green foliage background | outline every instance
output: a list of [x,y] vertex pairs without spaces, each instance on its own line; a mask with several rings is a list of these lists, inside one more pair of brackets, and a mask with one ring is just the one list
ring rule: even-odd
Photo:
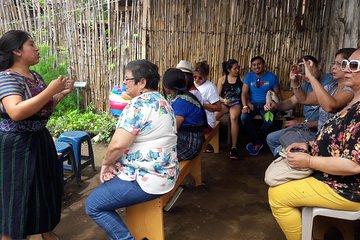
[[[77,101],[76,90],[63,99],[56,107],[53,114],[49,120],[47,126],[52,135],[56,137],[60,135],[62,132],[72,130],[80,130],[88,132],[92,136],[98,135],[99,137],[98,141],[107,143],[110,142],[112,136],[115,130],[115,126],[117,118],[111,116],[106,112],[97,112],[94,105],[89,105],[86,110],[77,109]],[[40,47],[40,51],[41,61],[31,68],[42,76],[47,85],[48,84],[60,75],[67,76],[68,63],[65,56],[66,49],[59,49],[57,56],[49,56],[49,47],[44,45]],[[81,95],[79,100],[81,103]]]

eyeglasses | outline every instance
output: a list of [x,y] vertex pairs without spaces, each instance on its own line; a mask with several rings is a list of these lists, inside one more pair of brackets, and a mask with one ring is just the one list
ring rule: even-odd
[[259,88],[261,87],[261,79],[259,78],[257,78],[255,84],[256,87]]
[[341,66],[342,71],[345,71],[348,67],[352,73],[359,72],[360,70],[360,60],[343,60]]
[[126,76],[124,80],[126,82],[131,80],[135,80],[135,78],[134,77],[130,78],[126,78]]
[[335,61],[331,63],[333,67],[338,68],[338,69],[341,68],[342,64],[342,61]]

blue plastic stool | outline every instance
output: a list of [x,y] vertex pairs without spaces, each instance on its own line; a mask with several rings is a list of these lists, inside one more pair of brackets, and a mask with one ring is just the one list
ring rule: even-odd
[[[78,178],[79,179],[81,179],[81,172],[86,166],[91,165],[92,165],[93,171],[96,171],[92,146],[91,139],[87,132],[81,131],[68,131],[61,134],[58,139],[59,142],[64,142],[69,143],[72,147],[74,154]],[[82,155],[82,150],[81,152],[82,145],[83,143],[87,143],[87,147],[88,153],[87,155]]]
[[[80,182],[80,178],[79,180],[75,162],[73,150],[70,144],[63,142],[58,142],[58,140],[55,144],[56,149],[60,163],[61,168],[60,171],[61,178],[63,182],[63,185],[71,178],[75,176],[78,184]],[[64,178],[64,170],[69,170],[73,172],[70,176],[65,179]]]

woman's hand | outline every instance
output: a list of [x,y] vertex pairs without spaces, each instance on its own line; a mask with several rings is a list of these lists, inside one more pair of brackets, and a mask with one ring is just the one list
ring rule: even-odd
[[66,82],[65,80],[65,86],[64,90],[61,91],[62,94],[66,95],[73,91],[74,87],[75,80],[67,78],[65,78]]
[[314,76],[316,75],[316,67],[314,63],[310,60],[307,61],[303,60],[303,62],[305,69],[305,76],[308,80],[312,81],[311,80],[315,78]]
[[249,111],[249,107],[247,106],[245,107],[243,107],[241,111],[243,113],[248,113]]
[[310,168],[311,155],[307,153],[299,152],[287,152],[287,158],[289,166],[293,168]]
[[287,152],[291,152],[294,149],[300,149],[307,152],[308,150],[308,143],[304,142],[300,142],[302,143],[294,143],[288,146],[286,149]]
[[57,79],[51,81],[47,87],[48,91],[51,91],[53,93],[52,95],[59,93],[65,89],[65,87],[67,79],[60,75]]
[[295,168],[309,168],[310,166],[310,161],[311,157],[312,156],[307,153],[308,149],[308,144],[306,143],[293,143],[286,148],[287,159],[290,167]]
[[101,167],[100,176],[100,181],[103,183],[110,180],[116,175],[118,171],[113,164],[108,165],[103,164]]
[[[63,81],[64,81],[64,86],[62,90],[54,95],[53,96],[53,100],[55,100],[55,105],[59,103],[66,95],[73,91],[74,87],[75,80],[67,78],[63,78],[62,76],[59,76],[58,80],[61,77]],[[55,81],[54,79],[53,81]]]

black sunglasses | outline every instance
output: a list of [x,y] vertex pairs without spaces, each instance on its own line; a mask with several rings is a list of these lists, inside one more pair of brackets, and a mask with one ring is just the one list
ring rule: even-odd
[[257,78],[255,84],[256,87],[259,88],[261,87],[261,78]]

